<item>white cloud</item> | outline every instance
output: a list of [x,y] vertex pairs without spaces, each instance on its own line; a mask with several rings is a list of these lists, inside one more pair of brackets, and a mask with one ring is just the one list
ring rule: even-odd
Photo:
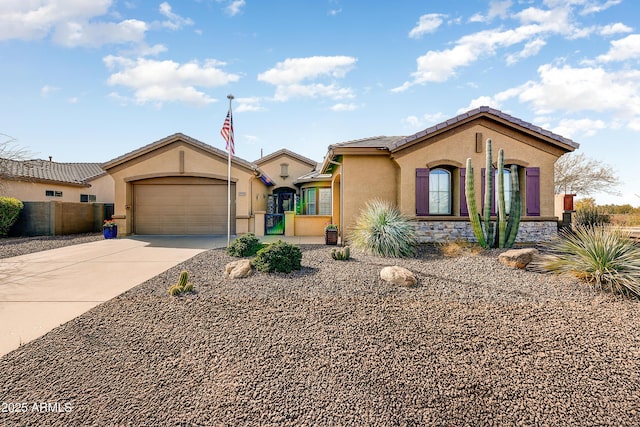
[[640,58],[640,34],[632,34],[622,39],[611,41],[611,47],[606,54],[598,56],[597,60],[601,62],[605,62],[622,61],[630,59]]
[[506,19],[508,15],[508,10],[513,4],[511,0],[506,0],[504,1],[492,1],[490,4],[489,10],[486,16],[479,13],[473,15],[469,20],[469,22],[491,22],[494,18],[499,17],[502,19]]
[[[572,17],[573,7],[577,5],[584,5],[586,0],[564,0],[560,1],[546,0],[545,4],[552,7],[545,9],[534,7],[529,7],[513,15],[515,19],[519,20],[520,25],[512,29],[491,29],[469,34],[458,39],[452,47],[441,50],[431,50],[416,59],[417,70],[411,74],[412,79],[393,89],[392,92],[402,92],[414,85],[432,82],[444,82],[455,76],[460,68],[466,67],[483,58],[488,58],[497,54],[499,50],[508,48],[523,43],[525,44],[519,53],[505,55],[507,63],[511,64],[520,59],[537,54],[546,43],[546,38],[555,35],[559,35],[569,39],[585,37],[596,31],[598,27],[590,27],[584,28],[575,24]],[[497,16],[506,16],[511,2],[496,2],[493,14]]]
[[583,136],[587,137],[594,136],[598,130],[604,129],[606,126],[605,122],[601,120],[594,120],[586,118],[581,119],[564,119],[560,120],[559,124],[551,129],[552,132],[567,138],[574,138],[577,136]]
[[616,24],[611,24],[603,26],[599,28],[599,34],[604,36],[617,34],[622,33],[628,33],[633,31],[633,29],[622,23],[614,23]]
[[350,111],[354,111],[358,109],[358,105],[351,103],[347,104],[343,103],[339,103],[334,105],[331,107],[331,110],[337,112]]
[[542,48],[547,44],[543,39],[535,39],[525,44],[525,45],[520,52],[508,55],[506,59],[508,65],[512,65],[522,59],[533,56],[537,55]]
[[584,1],[585,6],[581,12],[582,15],[585,15],[600,12],[618,4],[622,3],[622,0],[609,0],[605,2],[601,2],[598,0],[592,1]]
[[328,15],[333,16],[335,16],[341,13],[342,11],[342,9],[340,8],[338,9],[331,9],[328,13]]
[[143,41],[148,28],[145,22],[137,20],[127,20],[117,23],[102,23],[70,22],[64,23],[58,26],[55,31],[52,39],[59,44],[70,47],[84,46],[93,47],[98,47],[107,44],[120,44],[132,42],[139,43]]
[[133,19],[125,20],[118,22],[95,22],[96,18],[107,16],[113,0],[96,0],[88,1],[66,0],[3,0],[0,4],[0,40],[17,39],[29,40],[46,38],[52,35],[55,42],[65,46],[84,46],[97,47],[105,44],[139,42],[143,39],[148,28],[145,22]]
[[447,118],[443,113],[437,112],[439,113],[426,113],[421,116],[412,115],[402,119],[403,123],[409,126],[412,130],[423,129],[441,122]]
[[351,88],[342,88],[332,81],[330,84],[318,83],[303,84],[303,82],[323,78],[328,78],[333,80],[345,77],[357,61],[356,58],[344,56],[316,56],[304,58],[289,58],[282,62],[277,63],[275,67],[258,75],[258,80],[266,82],[276,86],[275,100],[284,101],[294,97],[326,97],[337,99],[350,98],[354,96]]
[[60,88],[54,86],[46,85],[42,87],[40,91],[40,95],[43,97],[47,97],[50,94],[56,92],[60,90]]
[[193,20],[189,18],[184,18],[173,12],[170,3],[164,2],[159,5],[159,10],[162,15],[168,18],[168,20],[162,23],[163,26],[172,30],[176,30],[181,28],[185,26],[190,26],[194,24]]
[[239,112],[250,112],[265,111],[265,109],[261,104],[262,99],[258,97],[249,97],[245,98],[235,98],[238,106],[233,110]]
[[208,60],[201,64],[196,61],[180,64],[170,60],[159,61],[142,58],[134,60],[123,57],[109,55],[102,60],[110,70],[119,70],[110,76],[106,82],[111,86],[124,86],[134,91],[133,99],[138,104],[172,102],[183,102],[196,105],[203,105],[216,101],[208,95],[200,90],[196,87],[213,87],[222,86],[239,80],[239,76],[224,72],[220,68],[224,63],[213,60]]
[[443,21],[443,19],[446,15],[435,13],[427,14],[421,16],[417,24],[409,33],[409,37],[417,39],[422,37],[425,34],[435,32],[439,28]]
[[216,0],[219,2],[223,2],[228,3],[226,7],[224,9],[227,14],[231,16],[234,16],[242,12],[242,8],[246,5],[246,1],[244,0],[233,0],[229,1],[225,0]]

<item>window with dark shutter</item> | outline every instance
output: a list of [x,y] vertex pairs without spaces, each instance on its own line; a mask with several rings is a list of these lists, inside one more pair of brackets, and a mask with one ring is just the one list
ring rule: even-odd
[[540,216],[540,167],[531,167],[526,169],[526,214],[529,216]]
[[466,168],[459,168],[460,184],[460,216],[468,216],[468,209],[466,197]]
[[429,168],[417,168],[416,171],[416,182],[415,180],[416,193],[415,197],[416,203],[416,216],[429,216]]

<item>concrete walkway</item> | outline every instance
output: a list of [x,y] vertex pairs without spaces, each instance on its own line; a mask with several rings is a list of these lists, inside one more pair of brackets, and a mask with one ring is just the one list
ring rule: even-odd
[[[0,260],[0,357],[24,344],[45,334],[60,325],[82,314],[103,302],[107,301],[182,262],[208,249],[226,247],[227,236],[135,236],[75,245]],[[294,244],[324,244],[323,237],[300,237],[266,236],[261,240],[268,243],[281,239]]]

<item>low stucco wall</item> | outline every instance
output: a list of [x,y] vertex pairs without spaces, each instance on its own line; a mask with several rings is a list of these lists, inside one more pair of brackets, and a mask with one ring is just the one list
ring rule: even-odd
[[324,229],[327,224],[332,222],[332,217],[325,215],[295,215],[295,236],[324,236]]
[[[418,240],[421,243],[430,243],[460,240],[477,242],[469,221],[456,221],[438,220],[436,221],[417,221],[414,223]],[[548,241],[557,235],[557,221],[553,220],[542,220],[538,221],[521,221],[516,241],[518,243],[526,243]]]

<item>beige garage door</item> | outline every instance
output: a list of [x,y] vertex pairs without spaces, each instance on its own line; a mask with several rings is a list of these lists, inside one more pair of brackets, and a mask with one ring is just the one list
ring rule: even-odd
[[[172,234],[179,235],[212,234],[227,235],[227,185],[226,181],[202,178],[162,178],[135,182],[134,187],[134,234]],[[231,233],[235,235],[235,184],[232,183]]]

